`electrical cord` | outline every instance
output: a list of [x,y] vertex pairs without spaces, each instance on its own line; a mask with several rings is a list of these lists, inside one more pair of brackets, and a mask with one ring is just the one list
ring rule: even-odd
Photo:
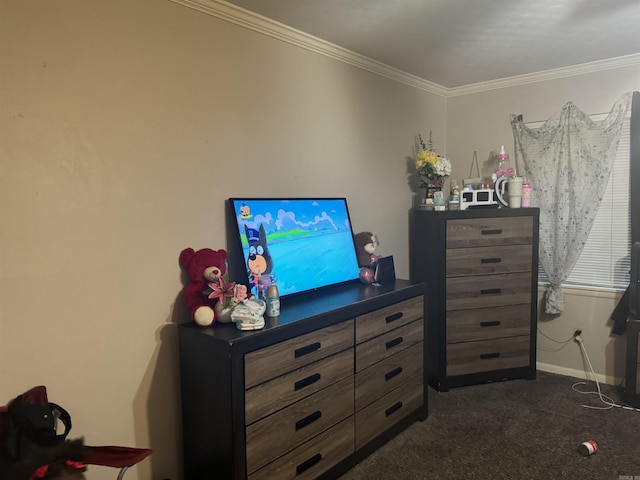
[[[572,385],[572,389],[580,394],[597,395],[602,403],[607,406],[603,407],[583,404],[582,407],[591,409],[606,410],[616,407],[628,410],[640,412],[640,409],[616,403],[613,399],[602,393],[600,385],[596,377],[595,372],[591,363],[585,346],[580,335],[579,334],[574,336],[575,341],[579,344],[580,349],[583,354],[596,385],[597,391],[582,391],[575,387],[579,385],[587,385],[586,381],[582,382],[578,382]],[[588,373],[585,369],[585,378],[588,378]]]
[[560,344],[560,347],[553,349],[548,348],[544,348],[538,345],[538,349],[546,352],[553,353],[561,350],[574,340],[574,336],[573,335],[566,340],[562,341],[557,340],[544,333],[538,326],[537,330],[540,334],[549,340],[555,343]]

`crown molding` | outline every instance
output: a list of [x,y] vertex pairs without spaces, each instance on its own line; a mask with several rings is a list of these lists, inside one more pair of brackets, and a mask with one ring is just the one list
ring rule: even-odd
[[185,6],[279,40],[334,59],[356,67],[424,91],[442,96],[446,96],[447,89],[441,86],[351,51],[270,19],[229,3],[222,0],[168,0],[174,3]]
[[632,66],[640,64],[640,53],[631,55],[527,74],[451,88],[447,88],[351,51],[222,0],[168,0],[170,1],[221,19],[256,32],[328,57],[424,91],[444,97],[452,97],[551,80],[600,71]]
[[445,96],[450,97],[523,85],[573,76],[631,66],[640,65],[640,53],[630,55],[554,69],[500,79],[447,89]]

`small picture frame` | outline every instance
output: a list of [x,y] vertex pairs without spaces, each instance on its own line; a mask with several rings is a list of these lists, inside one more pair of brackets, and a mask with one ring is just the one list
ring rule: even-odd
[[379,284],[383,284],[388,283],[395,281],[395,270],[394,265],[393,256],[387,256],[379,259],[376,266],[374,277],[374,282]]

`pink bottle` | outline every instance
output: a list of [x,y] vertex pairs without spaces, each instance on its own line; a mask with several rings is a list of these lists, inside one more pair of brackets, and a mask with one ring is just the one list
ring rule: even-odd
[[526,181],[526,177],[522,186],[522,192],[521,207],[524,208],[529,208],[531,205],[531,203],[532,185]]

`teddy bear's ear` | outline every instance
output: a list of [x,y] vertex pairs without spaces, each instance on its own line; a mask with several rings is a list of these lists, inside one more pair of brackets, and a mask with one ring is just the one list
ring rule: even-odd
[[192,259],[195,252],[193,248],[185,248],[180,254],[179,258],[179,262],[182,267],[186,267]]
[[228,255],[227,251],[223,249],[220,249],[216,252],[220,255],[226,260],[228,260]]

